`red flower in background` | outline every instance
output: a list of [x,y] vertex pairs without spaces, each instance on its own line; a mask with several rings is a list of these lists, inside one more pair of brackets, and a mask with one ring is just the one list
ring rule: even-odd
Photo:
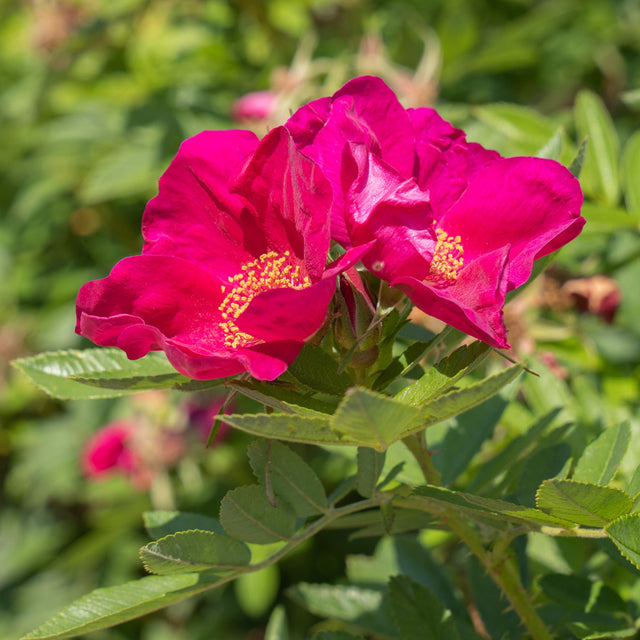
[[580,233],[585,220],[580,216],[582,195],[579,184],[566,168],[554,161],[536,158],[505,158],[465,139],[465,134],[440,118],[434,110],[426,108],[404,110],[391,90],[379,78],[362,77],[349,82],[331,98],[316,100],[298,110],[286,124],[298,147],[321,167],[330,182],[334,193],[331,224],[333,237],[347,248],[375,241],[363,261],[372,272],[404,291],[420,309],[471,335],[498,347],[509,347],[501,313],[506,293],[527,281],[534,261],[560,248]]
[[296,149],[285,128],[275,128],[261,141],[249,131],[204,132],[184,142],[177,155],[159,182],[159,195],[148,203],[143,220],[144,247],[141,255],[122,259],[107,278],[84,284],[77,298],[77,332],[101,346],[118,346],[132,359],[140,358],[152,350],[164,350],[174,367],[185,375],[199,379],[223,377],[247,371],[256,378],[270,380],[279,376],[296,357],[305,341],[322,326],[336,285],[336,275],[359,260],[365,248],[354,249],[326,268],[330,239],[331,188],[317,166]]

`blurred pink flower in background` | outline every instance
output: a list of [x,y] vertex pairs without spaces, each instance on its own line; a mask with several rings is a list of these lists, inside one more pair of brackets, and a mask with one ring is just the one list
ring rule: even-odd
[[232,118],[238,122],[260,120],[266,120],[274,113],[277,107],[277,96],[270,90],[264,90],[247,93],[232,103]]
[[113,475],[119,474],[131,478],[136,487],[142,489],[147,488],[150,481],[150,475],[144,468],[144,464],[135,448],[133,437],[137,426],[134,420],[119,420],[108,424],[99,429],[89,440],[84,447],[81,458],[81,466],[84,473],[90,480],[100,480]]

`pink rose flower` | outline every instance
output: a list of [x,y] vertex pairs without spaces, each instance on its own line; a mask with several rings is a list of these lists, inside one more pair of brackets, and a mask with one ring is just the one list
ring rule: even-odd
[[233,119],[240,122],[248,120],[264,120],[270,117],[275,111],[277,104],[277,99],[275,94],[268,90],[247,93],[235,101],[232,106],[232,115]]
[[126,421],[122,420],[113,422],[99,429],[90,439],[87,443],[82,454],[81,465],[86,476],[91,479],[95,479],[117,471],[123,472],[127,474],[131,473],[140,463],[139,459],[130,445],[130,441],[133,425]]
[[285,128],[273,129],[261,142],[251,131],[207,131],[185,141],[159,183],[159,193],[146,207],[141,228],[145,242],[142,254],[121,260],[106,278],[86,283],[78,294],[76,331],[101,346],[117,346],[135,360],[154,350],[163,350],[176,370],[197,380],[224,377],[247,371],[257,379],[272,380],[279,376],[296,357],[305,341],[322,326],[336,285],[336,275],[358,261],[367,247],[351,250],[326,267],[330,238],[331,188],[316,164],[298,151]]
[[582,196],[579,184],[567,169],[555,161],[529,157],[507,158],[466,140],[464,133],[443,120],[432,108],[404,109],[393,93],[379,78],[363,77],[350,81],[332,97],[316,100],[298,110],[286,124],[298,147],[320,166],[333,188],[332,237],[346,247],[375,242],[362,261],[375,274],[401,290],[423,311],[495,347],[508,347],[502,312],[506,293],[527,281],[535,260],[555,251],[579,234],[585,222],[580,215]]

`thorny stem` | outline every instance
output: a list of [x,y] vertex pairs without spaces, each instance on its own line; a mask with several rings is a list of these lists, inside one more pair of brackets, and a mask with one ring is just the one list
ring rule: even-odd
[[[493,550],[486,548],[476,529],[450,507],[445,507],[442,512],[442,518],[449,527],[469,548],[478,559],[494,581],[506,596],[534,640],[552,640],[552,637],[537,612],[529,594],[522,585],[517,567],[514,561],[509,555],[505,545],[496,545]],[[419,435],[415,434],[407,437],[403,441],[419,465],[428,484],[441,486],[441,479],[433,464],[430,453],[427,448],[424,432]]]

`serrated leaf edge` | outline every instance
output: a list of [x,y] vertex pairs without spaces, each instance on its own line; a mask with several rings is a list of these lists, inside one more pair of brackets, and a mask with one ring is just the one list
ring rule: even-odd
[[[601,485],[595,483],[561,478],[550,478],[543,481],[536,491],[535,500],[537,508],[545,513],[549,513],[546,509],[540,506],[538,501],[540,492],[544,486],[548,486],[554,482],[558,482],[567,483],[571,485],[578,485],[594,487],[598,489],[606,488],[608,490],[618,492],[627,497],[631,503],[631,509],[633,505],[632,497],[625,491],[616,487]],[[583,510],[587,514],[600,518],[603,524],[603,527],[613,522],[619,518],[630,514],[624,514],[609,522],[599,516],[588,511],[581,506],[576,504],[576,506]]]
[[198,570],[189,570],[166,573],[159,573],[150,569],[142,554],[146,552],[160,559],[164,559],[170,562],[175,561],[176,564],[181,564],[187,566],[200,566],[210,564],[205,562],[189,562],[182,559],[167,555],[157,554],[149,550],[149,546],[159,544],[169,539],[174,539],[184,534],[193,532],[202,533],[216,537],[225,537],[236,542],[243,542],[230,536],[202,529],[190,529],[166,535],[151,542],[139,549],[138,556],[146,571],[153,575],[174,575],[184,573],[190,573],[215,572],[216,570],[225,571],[231,571],[241,569],[250,566],[250,562],[240,565],[211,565],[210,568]]

